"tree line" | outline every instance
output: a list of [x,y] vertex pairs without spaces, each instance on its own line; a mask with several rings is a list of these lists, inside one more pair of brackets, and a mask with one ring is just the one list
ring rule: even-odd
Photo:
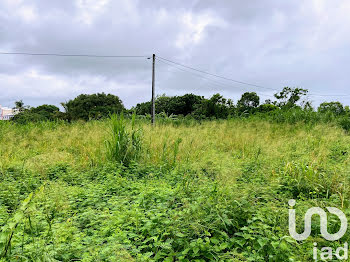
[[[331,114],[335,116],[350,114],[349,106],[343,106],[339,101],[331,102],[324,102],[315,110],[306,98],[308,89],[284,87],[283,90],[275,94],[273,100],[269,99],[262,102],[259,96],[254,92],[245,92],[237,102],[236,104],[230,99],[225,98],[219,94],[215,94],[208,98],[193,94],[187,94],[180,96],[172,96],[162,95],[157,97],[155,101],[156,109],[156,114],[160,114],[169,116],[190,117],[200,120],[207,119],[224,119],[237,116],[239,117],[257,114],[264,114],[277,111],[294,109],[306,111],[312,111]],[[82,94],[73,99],[61,104],[64,109],[63,113],[57,106],[45,104],[37,107],[25,106],[22,101],[16,101],[15,108],[20,112],[11,120],[18,123],[59,120],[58,119],[67,121],[100,119],[107,117],[111,114],[124,112],[126,114],[134,112],[138,115],[150,115],[152,106],[151,101],[140,103],[130,109],[126,109],[118,96],[110,94],[100,93],[95,94]]]

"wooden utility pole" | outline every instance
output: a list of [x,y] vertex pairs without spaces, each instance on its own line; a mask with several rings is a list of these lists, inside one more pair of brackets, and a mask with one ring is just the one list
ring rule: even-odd
[[152,72],[152,111],[151,113],[152,117],[151,122],[153,126],[155,122],[155,54],[153,54]]

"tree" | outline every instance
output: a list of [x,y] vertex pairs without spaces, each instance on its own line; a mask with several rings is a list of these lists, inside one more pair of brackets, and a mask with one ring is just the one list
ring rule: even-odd
[[274,94],[275,98],[279,100],[280,101],[276,104],[281,108],[291,108],[296,106],[298,104],[296,104],[302,97],[307,95],[308,91],[307,89],[297,88],[284,87],[282,91],[279,93]]
[[254,92],[245,92],[241,97],[241,98],[237,103],[237,107],[240,112],[247,112],[251,113],[255,108],[259,106],[260,100],[259,96]]
[[51,121],[61,118],[63,113],[59,111],[59,108],[53,105],[45,105],[47,104],[36,107],[30,108],[20,112],[14,116],[11,120],[14,122],[18,123],[23,124],[30,122]]
[[21,100],[15,102],[15,107],[12,109],[18,110],[18,112],[23,112],[31,107],[27,106],[25,106],[23,101]]
[[257,108],[258,112],[265,113],[273,111],[279,108],[273,104],[263,104],[261,105]]
[[67,114],[68,120],[76,120],[81,119],[83,120],[98,119],[106,117],[112,113],[119,113],[125,110],[122,102],[119,97],[111,94],[100,93],[96,94],[90,94],[92,95],[82,94],[74,99],[62,104]]
[[134,107],[131,109],[135,111],[137,115],[144,115],[151,114],[151,111],[152,105],[150,101],[147,102],[139,103]]
[[[156,114],[163,113],[170,115],[172,114],[177,115],[183,115],[185,116],[191,114],[195,111],[196,105],[200,105],[204,98],[202,96],[198,96],[193,94],[186,94],[182,96],[167,96],[164,94],[157,97],[155,102],[156,110]],[[151,102],[146,102],[142,103],[138,103],[134,109],[137,114],[145,115],[151,113]]]
[[196,105],[202,104],[201,103],[204,98],[201,96],[195,95],[191,93],[192,94],[186,94],[182,96],[177,96],[175,97],[173,106],[172,110],[174,114],[179,115],[188,115],[193,113],[195,109]]
[[194,114],[196,118],[216,118],[218,119],[227,118],[231,110],[232,104],[232,100],[228,100],[218,93],[213,95],[210,99],[202,99],[201,104],[197,104],[195,108],[196,108],[193,114]]
[[[163,95],[157,96],[155,102],[155,104],[156,114],[163,113],[169,114],[170,110],[171,100],[172,102],[173,97],[166,96],[164,93]],[[152,106],[151,100],[147,102],[139,103],[133,108],[131,109],[133,110],[139,115],[144,115],[151,114]]]
[[59,108],[53,105],[49,105],[45,104],[34,108],[32,108],[29,110],[33,113],[36,113],[46,118],[44,119],[50,120],[54,120],[58,118],[60,114]]
[[157,96],[155,103],[156,111],[157,114],[162,113],[171,114],[173,113],[171,109],[172,101],[175,98],[168,96],[167,96],[164,94],[160,96]]
[[345,110],[342,104],[341,103],[337,101],[338,102],[325,102],[321,103],[319,107],[318,108],[318,112],[322,113],[331,112],[336,115],[341,115],[345,113]]

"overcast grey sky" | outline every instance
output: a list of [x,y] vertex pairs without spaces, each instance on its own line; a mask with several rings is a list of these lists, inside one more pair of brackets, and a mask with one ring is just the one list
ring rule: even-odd
[[[80,53],[104,55],[149,55],[154,54],[216,74],[242,81],[277,89],[281,89],[285,86],[308,88],[312,94],[350,94],[348,81],[350,57],[350,0],[310,0],[306,1],[292,0],[252,0],[248,1],[228,0],[98,0],[0,0],[0,51],[6,52],[67,53]],[[124,58],[116,59],[9,56],[1,55],[0,60],[0,105],[13,106],[14,101],[21,99],[27,104],[34,106],[45,103],[58,104],[74,97],[79,94],[101,92],[117,94],[128,108],[151,97],[151,61],[144,58]],[[156,70],[156,93],[173,95],[191,92],[207,96],[219,92],[236,101],[244,91],[256,91],[264,101],[275,92],[212,78],[219,84],[157,61]],[[350,105],[350,97],[327,97],[309,96],[316,106],[321,101],[338,100]]]

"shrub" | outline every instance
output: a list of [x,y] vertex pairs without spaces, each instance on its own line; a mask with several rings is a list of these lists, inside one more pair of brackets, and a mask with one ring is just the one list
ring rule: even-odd
[[275,105],[271,104],[263,104],[258,107],[258,112],[264,113],[273,111],[279,108]]
[[53,105],[45,105],[47,104],[36,107],[30,108],[31,109],[26,109],[13,117],[11,121],[21,124],[25,124],[31,122],[52,121],[61,118],[63,113],[59,111],[59,108]]
[[27,111],[20,113],[14,116],[11,120],[12,121],[19,124],[25,124],[31,122],[39,122],[47,120],[45,117],[37,113],[32,113],[28,111]]
[[350,129],[350,117],[348,116],[347,116],[340,118],[338,121],[338,123],[340,126],[341,127],[346,131],[348,132]]

